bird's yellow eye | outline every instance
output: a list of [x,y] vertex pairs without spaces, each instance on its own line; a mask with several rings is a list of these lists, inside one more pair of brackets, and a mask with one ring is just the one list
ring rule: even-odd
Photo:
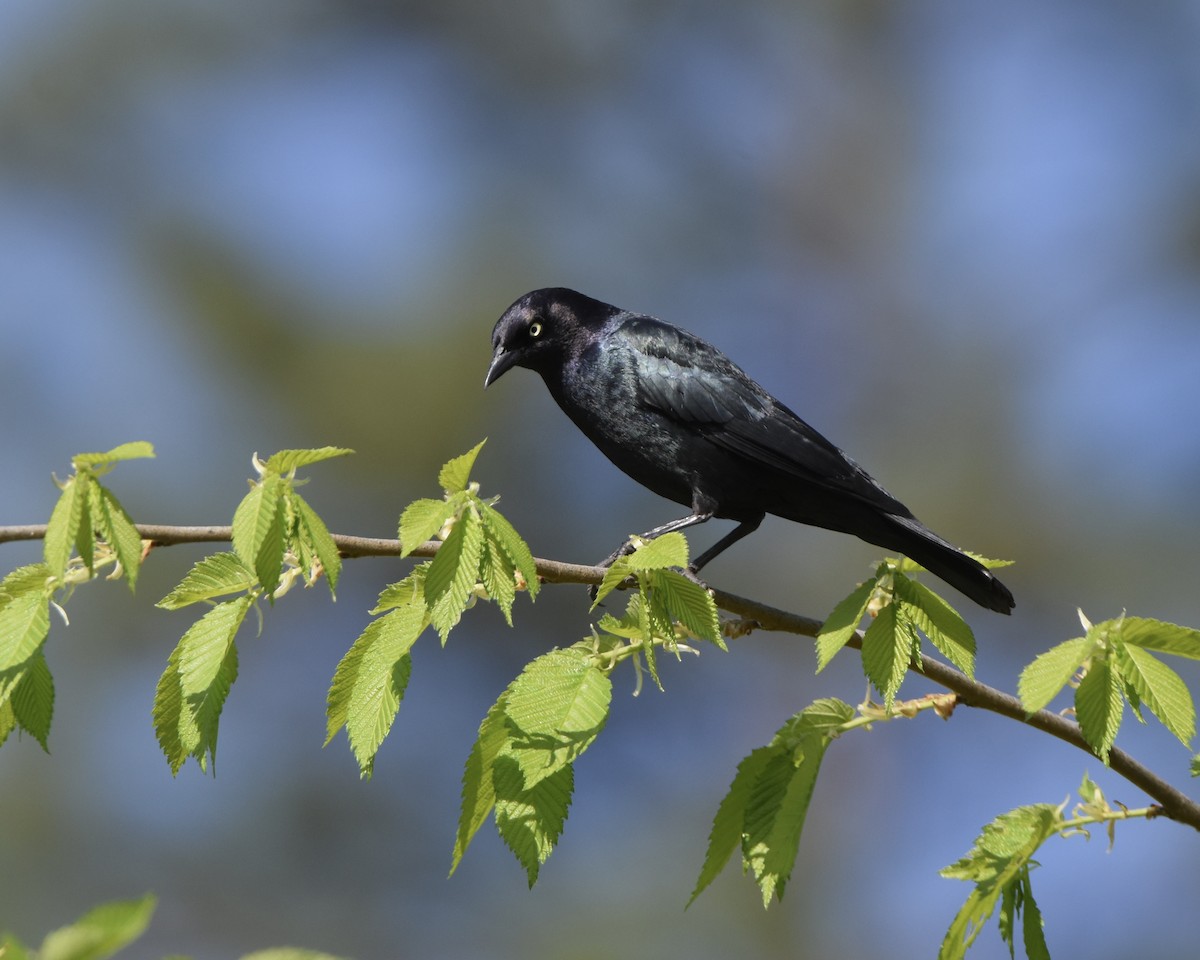
[[543,331],[543,325],[540,321],[536,320],[529,325],[528,331],[530,338],[536,338],[540,336]]

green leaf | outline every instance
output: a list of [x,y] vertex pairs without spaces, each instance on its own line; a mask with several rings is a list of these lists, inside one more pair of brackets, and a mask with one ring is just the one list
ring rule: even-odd
[[469,482],[470,472],[477,456],[483,446],[486,442],[486,438],[468,452],[447,462],[442,468],[439,474],[438,481],[448,495],[466,490]]
[[723,650],[727,649],[721,634],[717,608],[711,593],[705,588],[674,570],[656,570],[649,573],[652,596],[662,605],[666,620],[678,620],[690,634],[700,639],[709,641]]
[[[17,728],[17,723],[12,705],[9,699],[3,697],[0,701],[0,747],[6,741],[13,730]],[[0,935],[0,949],[6,944]],[[0,958],[5,956],[1,951]]]
[[123,570],[131,592],[135,589],[142,557],[142,543],[141,538],[132,520],[114,495],[107,488],[94,481],[89,487],[89,506],[92,524],[110,546]]
[[39,563],[22,567],[9,573],[0,584],[0,672],[7,671],[24,663],[39,650],[48,633],[50,624],[48,604],[53,576],[47,564]]
[[1122,678],[1133,688],[1137,696],[1184,745],[1188,746],[1195,733],[1196,714],[1192,696],[1180,675],[1143,648],[1119,642],[1114,649]]
[[480,569],[480,576],[487,594],[499,607],[508,625],[513,626],[511,610],[516,594],[515,568],[506,553],[492,540],[485,536],[482,546]]
[[1107,766],[1109,752],[1121,723],[1124,703],[1121,692],[1120,675],[1108,658],[1093,657],[1087,671],[1076,690],[1074,700],[1077,720],[1084,738]]
[[396,609],[371,622],[356,640],[336,669],[327,700],[327,743],[344,726],[362,776],[368,778],[372,775],[375,756],[394,722],[411,673],[410,650],[429,622],[424,605],[413,603]]
[[450,631],[459,621],[479,579],[483,536],[482,524],[477,514],[468,509],[463,512],[431,562],[426,575],[424,588],[426,601],[429,606],[430,618],[445,645]]
[[972,630],[958,612],[944,599],[922,583],[898,575],[895,579],[895,590],[900,603],[899,615],[908,618],[950,662],[970,678],[973,678],[976,643]]
[[1042,914],[1033,896],[1028,867],[1027,867],[1020,882],[1021,895],[1019,901],[1022,907],[1023,919],[1023,942],[1027,960],[1052,960],[1045,940]]
[[959,960],[973,943],[1009,887],[1027,877],[1033,855],[1045,840],[1057,833],[1062,823],[1061,811],[1048,803],[1020,807],[1000,816],[986,826],[966,856],[941,871],[943,877],[974,882],[976,886],[952,922],[939,951],[939,960]]
[[1091,635],[1062,642],[1036,658],[1022,671],[1018,684],[1018,694],[1027,713],[1032,714],[1046,707],[1072,678],[1092,653],[1096,644],[1095,639]]
[[74,542],[75,550],[91,576],[94,576],[95,532],[96,521],[92,514],[92,488],[96,482],[90,473],[84,472],[75,476],[75,483],[79,485],[78,497],[80,505],[80,520],[75,533]]
[[355,453],[352,449],[329,446],[319,448],[283,450],[277,452],[269,457],[265,466],[266,471],[281,475],[290,473],[299,468],[329,459]]
[[[299,539],[309,552],[316,555],[327,580],[332,597],[335,593],[342,565],[341,558],[336,544],[325,523],[301,495],[292,489],[288,489],[287,497],[297,517],[297,531]],[[307,581],[310,573],[305,570],[305,576]]]
[[495,820],[499,835],[525,869],[530,888],[536,883],[541,865],[550,855],[562,830],[573,793],[573,768],[568,765],[539,780],[531,788],[523,789],[523,779],[518,761],[509,756],[501,755],[494,766]]
[[818,674],[826,667],[833,657],[855,634],[858,626],[866,612],[868,602],[876,586],[876,580],[872,578],[859,585],[855,590],[836,605],[823,624],[816,639],[817,665]]
[[257,581],[254,574],[234,552],[221,552],[206,557],[196,562],[181,582],[165,597],[155,605],[165,610],[177,610],[192,604],[225,595],[242,592],[251,589]]
[[621,557],[612,563],[607,570],[597,590],[591,610],[595,610],[615,588],[632,575],[628,557]]
[[892,603],[883,607],[865,631],[862,646],[862,660],[865,674],[884,698],[885,707],[890,709],[913,657],[914,647],[917,641],[911,622],[898,616],[898,604]]
[[498,545],[521,575],[531,599],[536,598],[540,585],[535,560],[526,542],[504,516],[488,504],[480,503],[480,514],[483,521],[486,535],[494,545]]
[[425,606],[424,585],[426,574],[431,562],[427,561],[416,566],[409,575],[400,581],[389,585],[381,592],[376,606],[369,612],[373,615],[377,615],[391,609],[415,603]]
[[662,535],[639,546],[626,558],[629,570],[635,572],[664,569],[673,567],[686,568],[688,564],[688,544],[685,536],[680,532],[670,532]]
[[72,549],[79,534],[88,495],[87,488],[89,479],[84,475],[70,478],[65,482],[48,524],[44,540],[44,558],[53,575],[61,579],[65,573]]
[[8,700],[15,723],[37,740],[48,754],[48,737],[52,719],[55,694],[53,680],[43,654],[39,651],[36,655],[29,659],[21,671],[20,679],[14,684]]
[[156,898],[151,894],[139,899],[106,903],[93,909],[72,924],[48,934],[37,954],[39,960],[104,960],[140,937],[148,925],[156,907]]
[[[578,646],[549,652],[530,663],[505,692],[484,723],[464,777],[464,800],[456,848],[455,865],[488,808],[494,804],[496,825],[501,837],[525,868],[531,886],[536,881],[539,869],[551,852],[565,822],[573,787],[573,763],[597,737],[606,721],[611,698],[611,683],[605,673],[592,664],[590,650]],[[498,728],[494,712],[501,711],[503,731]],[[491,793],[484,784],[490,769]]]
[[[1120,623],[1119,639],[1124,643],[1145,649],[1193,659],[1200,659],[1200,631],[1163,621],[1134,617],[1125,617]],[[1112,626],[1113,620],[1097,626]]]
[[772,741],[773,754],[763,763],[746,804],[743,831],[743,862],[754,874],[762,895],[764,908],[769,906],[771,898],[781,899],[794,864],[803,827],[824,754],[832,738],[829,726],[829,702],[822,701],[802,711],[787,722]]
[[712,883],[724,868],[732,854],[742,844],[746,810],[752,791],[767,763],[780,752],[778,747],[766,746],[754,750],[739,763],[735,776],[715,815],[705,858],[694,890],[688,902],[688,907]]
[[234,550],[248,568],[253,569],[264,591],[270,595],[279,584],[285,547],[285,518],[283,508],[284,483],[278,475],[267,473],[259,483],[252,484],[249,492],[236,509],[233,520],[232,537]]
[[219,717],[231,686],[237,677],[238,659],[234,638],[253,602],[253,597],[246,596],[217,604],[189,628],[173,651],[157,686],[153,714],[156,736],[175,775],[189,756],[194,757],[203,771],[215,757]]
[[72,462],[77,470],[99,467],[105,467],[116,462],[140,458],[153,458],[155,454],[151,443],[143,441],[136,441],[122,444],[104,453],[81,453],[72,458]]
[[450,871],[453,876],[475,834],[491,813],[495,804],[495,791],[493,783],[493,771],[496,761],[509,739],[509,732],[505,717],[507,690],[489,710],[480,726],[478,736],[465,765],[463,777],[461,809]]
[[1193,756],[1189,766],[1190,777],[1195,777],[1200,776],[1200,754],[1198,754]]
[[399,528],[399,538],[401,542],[401,558],[406,557],[416,548],[434,537],[451,517],[455,515],[462,505],[460,499],[444,500],[420,499],[409,504],[402,513]]
[[611,698],[611,681],[605,673],[590,662],[590,654],[578,646],[563,650],[554,650],[537,658],[528,665],[506,692],[505,715],[509,731],[509,745],[506,752],[517,760],[526,789],[571,763],[589,747],[606,724]]

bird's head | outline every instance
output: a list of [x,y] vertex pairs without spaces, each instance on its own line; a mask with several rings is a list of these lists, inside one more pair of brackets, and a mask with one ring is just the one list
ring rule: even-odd
[[607,318],[617,312],[617,308],[565,288],[543,288],[526,294],[513,303],[498,320],[492,332],[493,355],[485,380],[485,388],[514,366],[523,366],[545,376],[556,374],[570,355],[588,341],[590,332],[599,328]]

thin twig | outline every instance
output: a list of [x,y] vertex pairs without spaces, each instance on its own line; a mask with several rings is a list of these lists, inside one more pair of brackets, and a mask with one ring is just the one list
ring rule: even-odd
[[[1029,716],[1015,696],[971,679],[953,667],[922,655],[919,673],[956,694],[960,704],[986,710],[1038,729],[1094,756],[1077,723],[1043,709]],[[1158,802],[1162,816],[1200,830],[1200,805],[1122,750],[1114,747],[1109,754],[1109,767]],[[815,637],[821,628],[821,621],[766,605],[758,601],[714,589],[712,594],[718,607],[756,624],[759,629]],[[137,524],[139,535],[156,546],[206,542],[228,542],[232,537],[231,526],[180,526]],[[552,583],[600,584],[605,574],[605,568],[537,558],[536,567],[541,580]],[[332,536],[344,558],[396,556],[401,550],[399,540],[340,535]],[[43,539],[47,525],[0,526],[0,543]],[[435,555],[441,543],[430,540],[410,552],[412,556],[426,558]],[[847,645],[861,649],[861,633]]]

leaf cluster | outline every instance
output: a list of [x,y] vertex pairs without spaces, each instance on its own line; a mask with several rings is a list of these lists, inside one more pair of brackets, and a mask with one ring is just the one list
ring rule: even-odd
[[[973,631],[959,613],[943,598],[907,574],[923,569],[910,560],[887,558],[878,565],[872,578],[865,581],[838,604],[826,619],[816,639],[817,671],[823,670],[837,653],[855,636],[865,616],[871,621],[862,635],[862,665],[867,678],[884,699],[885,708],[891,706],[909,668],[921,669],[921,634],[944,656],[968,677],[973,679],[976,643]],[[1003,562],[980,559],[986,566],[1001,566]]]
[[478,484],[470,482],[470,473],[483,443],[447,463],[438,475],[444,498],[417,500],[404,510],[398,527],[403,557],[436,535],[439,545],[432,559],[419,564],[408,577],[383,589],[373,613],[380,615],[366,627],[337,666],[327,701],[327,743],[344,727],[362,775],[370,777],[377,752],[392,727],[411,674],[411,648],[428,626],[434,626],[443,645],[467,608],[479,597],[495,600],[509,625],[517,591],[524,589],[535,599],[540,585],[531,551],[504,516],[494,506],[494,501],[480,498]]
[[200,602],[211,607],[186,631],[170,655],[156,688],[153,715],[156,737],[174,774],[191,756],[204,771],[215,759],[219,718],[238,671],[238,651],[235,638],[249,611],[263,598],[272,603],[299,581],[311,587],[324,575],[333,596],[341,570],[341,557],[325,523],[298,492],[297,469],[353,452],[346,448],[327,447],[281,451],[264,460],[252,459],[257,475],[234,512],[232,527],[233,551],[213,554],[198,561],[175,588],[156,605],[174,611]]
[[74,474],[59,483],[60,493],[47,527],[43,543],[43,561],[13,570],[0,583],[0,745],[15,729],[31,735],[47,750],[54,705],[54,683],[44,655],[44,645],[50,629],[49,607],[69,595],[76,585],[97,576],[97,572],[111,566],[110,578],[124,577],[131,591],[135,589],[143,552],[142,541],[130,517],[112,491],[99,480],[121,461],[155,456],[151,444],[132,441],[102,453],[83,453],[73,457]]
[[1187,748],[1196,730],[1196,712],[1193,699],[1182,677],[1155,654],[1165,654],[1200,661],[1200,631],[1152,619],[1123,616],[1092,625],[1080,611],[1086,636],[1062,642],[1036,658],[1022,671],[1017,688],[1024,707],[1031,714],[1046,707],[1067,685],[1074,688],[1074,712],[1085,740],[1106,764],[1122,721],[1126,703],[1142,723],[1144,706]]

